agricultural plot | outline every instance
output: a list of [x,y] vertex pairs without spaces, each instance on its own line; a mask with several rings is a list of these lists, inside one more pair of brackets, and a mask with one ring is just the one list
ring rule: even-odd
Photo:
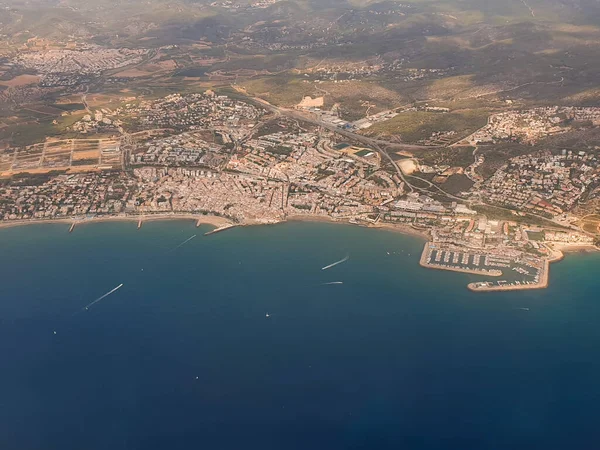
[[101,153],[99,165],[100,164],[103,166],[117,166],[121,164],[121,152],[119,142],[115,140],[103,140],[100,145],[100,149]]
[[99,140],[74,140],[72,166],[95,165],[99,164],[100,156]]
[[68,167],[70,163],[72,148],[71,141],[58,141],[56,142],[48,142],[44,144],[44,154],[41,163],[41,167],[50,168]]
[[40,167],[41,162],[43,157],[44,148],[44,144],[35,144],[23,148],[18,150],[16,157],[12,166],[12,170],[16,170],[31,169]]
[[15,150],[10,148],[5,150],[0,153],[0,172],[9,170],[12,166],[14,162],[15,152]]
[[0,153],[0,172],[16,172],[32,170],[40,171],[71,168],[79,170],[98,169],[96,168],[120,166],[121,160],[120,141],[111,139],[104,140],[100,139],[69,139],[67,140],[50,141],[19,148],[9,148]]

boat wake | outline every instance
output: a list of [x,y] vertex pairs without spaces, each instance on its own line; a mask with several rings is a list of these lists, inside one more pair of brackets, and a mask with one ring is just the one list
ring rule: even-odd
[[123,285],[123,283],[122,283],[111,290],[95,300],[84,307],[81,310],[74,314],[74,315],[79,313],[80,312],[87,310],[95,304],[99,302],[115,292],[120,289]]
[[340,260],[326,266],[322,267],[321,271],[322,270],[327,270],[338,265],[343,263],[349,260],[349,256],[346,256],[346,257]]
[[194,235],[192,236],[181,243],[172,249],[171,251],[174,251],[180,248],[184,245],[191,241],[192,240],[198,236],[196,235]]

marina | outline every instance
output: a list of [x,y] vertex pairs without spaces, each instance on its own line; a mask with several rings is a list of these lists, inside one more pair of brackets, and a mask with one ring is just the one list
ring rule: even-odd
[[[6,437],[11,433],[28,448],[41,448],[19,408],[25,407],[28,419],[40,424],[39,439],[49,440],[54,448],[112,448],[132,438],[128,428],[114,427],[115,420],[127,425],[133,414],[173,435],[200,426],[198,441],[210,437],[211,448],[240,448],[243,443],[226,435],[230,423],[246,418],[283,427],[295,420],[299,411],[336,416],[339,404],[352,413],[369,402],[375,388],[386,392],[372,412],[379,417],[411,416],[430,431],[431,413],[441,406],[428,392],[448,392],[443,402],[463,419],[483,424],[485,432],[503,439],[505,430],[514,426],[514,403],[534,404],[555,383],[571,383],[583,399],[597,393],[594,353],[582,358],[582,341],[597,343],[600,329],[589,317],[597,317],[599,306],[592,294],[598,288],[594,271],[600,263],[600,252],[570,256],[551,275],[557,279],[544,291],[500,291],[488,296],[465,289],[467,276],[422,268],[415,261],[425,242],[397,233],[336,224],[295,222],[275,227],[238,227],[215,239],[199,239],[211,227],[195,228],[195,220],[146,221],[140,231],[133,222],[89,223],[68,235],[69,222],[0,229],[2,249],[4,278],[15,281],[5,285],[3,316],[5,320],[2,382],[8,388],[3,399],[9,412],[3,424]],[[569,423],[569,398],[556,405],[555,429],[566,426],[565,449],[582,422]],[[587,384],[582,385],[579,370],[563,373],[554,381],[551,371],[576,357],[595,369]],[[77,434],[81,415],[97,418],[85,424],[91,434],[108,437],[97,445],[87,445],[88,437]],[[219,408],[206,403],[208,389],[230,394],[231,407]],[[25,373],[46,394],[37,398],[25,395],[20,388]],[[312,438],[301,443],[307,449],[323,435],[320,421],[308,425]],[[400,423],[385,433],[398,443],[412,428]],[[352,260],[325,273],[319,269],[349,253]],[[491,394],[499,397],[499,410],[482,415]],[[323,380],[332,385],[357,386],[356,398],[343,389],[323,389]],[[71,314],[123,283],[121,288],[75,316]],[[411,398],[418,389],[425,411],[398,399]],[[196,233],[198,237],[177,252],[165,252]],[[353,413],[358,426],[371,427],[371,418]],[[521,275],[510,269],[494,279],[508,281]],[[481,389],[465,405],[465,394],[483,383]],[[459,264],[468,251],[470,265],[478,250],[464,248]],[[270,448],[297,448],[291,440]],[[501,428],[484,425],[505,418]],[[141,448],[149,441],[140,439],[132,445]],[[38,276],[44,290],[29,281]],[[434,374],[425,387],[422,374]],[[492,276],[473,276],[473,280],[492,280]],[[455,433],[457,421],[443,433]],[[56,415],[57,405],[64,405],[64,414]],[[257,441],[264,433],[263,428],[255,430]],[[221,281],[235,273],[235,282]],[[540,374],[533,381],[530,374],[537,369]],[[320,285],[343,280],[343,285]],[[136,386],[132,392],[123,389],[124,385]],[[114,409],[115,402],[130,406]],[[64,432],[77,438],[64,440]],[[242,390],[239,373],[245,374]],[[441,439],[434,448],[445,448]],[[455,252],[448,244],[442,251]]]
[[495,276],[502,276],[502,271],[496,268],[496,266],[490,265],[489,268],[479,267],[479,262],[482,255],[478,254],[472,255],[468,253],[455,250],[445,249],[438,244],[428,243],[425,244],[420,261],[421,266],[434,269],[446,270],[480,275]]
[[504,277],[504,279],[493,281],[482,281],[469,283],[468,288],[473,291],[482,292],[489,291],[539,289],[547,286],[549,260],[517,252],[509,255],[502,255],[495,253],[490,249],[471,249],[467,252],[461,247],[445,243],[435,243],[427,242],[424,247],[420,261],[421,266],[434,269],[451,271],[491,277]]

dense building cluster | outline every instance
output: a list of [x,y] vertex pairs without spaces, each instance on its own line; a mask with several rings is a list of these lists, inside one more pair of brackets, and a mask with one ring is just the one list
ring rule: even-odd
[[125,48],[115,49],[89,45],[79,49],[55,49],[22,53],[15,57],[13,63],[27,69],[34,70],[38,73],[47,76],[58,74],[99,74],[106,70],[114,69],[141,62],[148,53],[146,49],[129,49]]
[[215,7],[219,7],[232,10],[245,10],[262,9],[267,8],[282,0],[264,0],[253,2],[247,4],[235,2],[231,0],[225,0],[221,1],[212,2],[209,6]]
[[221,152],[222,146],[215,143],[210,143],[205,140],[205,136],[201,133],[197,132],[186,132],[180,134],[158,139],[150,140],[143,145],[135,149],[130,158],[130,163],[134,165],[184,166],[202,166],[214,169],[219,169],[228,158]]
[[[397,225],[429,233],[433,244],[423,252],[422,264],[437,268],[495,275],[510,267],[520,279],[480,283],[474,289],[528,288],[541,286],[547,273],[546,261],[553,255],[550,245],[590,245],[593,239],[582,233],[561,233],[553,229],[536,230],[515,221],[490,220],[462,201],[446,201],[430,192],[413,189],[409,193],[403,175],[387,165],[379,151],[339,140],[339,132],[301,124],[294,120],[275,116],[256,106],[208,91],[200,94],[172,94],[160,99],[133,101],[112,110],[104,108],[89,114],[72,128],[81,131],[112,126],[120,139],[76,139],[51,141],[6,153],[0,159],[0,167],[10,171],[47,167],[59,170],[51,174],[27,174],[7,179],[0,189],[0,220],[19,221],[47,219],[192,214],[213,214],[233,223],[272,223],[301,215],[360,223]],[[596,189],[600,172],[596,152],[563,151],[559,155],[547,152],[513,158],[486,181],[479,180],[470,193],[473,200],[563,221],[585,192]],[[463,171],[460,167],[419,165],[420,171],[438,185]],[[544,108],[548,118],[567,113],[572,120],[594,120],[594,109]],[[86,173],[64,173],[69,169],[84,167]],[[560,124],[549,118],[547,123]],[[501,123],[494,119],[489,124]]]
[[[86,116],[72,126],[72,130],[84,133],[92,131],[104,131],[108,129],[116,132],[158,129],[168,129],[172,131],[205,130],[210,130],[221,139],[221,144],[232,144],[236,139],[246,136],[256,126],[263,115],[264,111],[250,104],[232,99],[224,95],[217,95],[209,90],[203,93],[187,94],[188,95],[174,94],[154,100],[133,101],[113,110],[104,108]],[[125,121],[129,125],[121,127]]]
[[512,159],[483,184],[481,196],[491,203],[503,205],[520,210],[546,214],[551,216],[559,215],[572,209],[578,200],[588,187],[597,183],[599,175],[598,157],[594,154],[583,152],[562,151],[558,156],[548,153],[520,156]]
[[592,107],[546,107],[522,111],[511,111],[494,115],[489,118],[487,125],[470,136],[469,140],[471,144],[488,143],[511,140],[527,143],[534,143],[541,138],[568,131],[576,124],[583,126],[587,125],[594,126],[600,125],[600,108]]
[[122,213],[132,209],[133,205],[132,200],[137,184],[135,179],[120,172],[91,172],[82,174],[62,175],[47,178],[43,176],[23,180],[19,179],[10,180],[8,184],[0,188],[0,219],[7,220],[44,219],[92,215],[112,215]]
[[201,94],[191,94],[185,95],[173,94],[158,100],[143,101],[138,104],[131,104],[125,108],[124,114],[131,118],[140,128],[155,128],[166,127],[176,129],[195,129],[227,127],[238,127],[242,130],[247,127],[253,128],[264,113],[262,110],[247,103],[235,100],[223,95],[216,95],[211,90]]

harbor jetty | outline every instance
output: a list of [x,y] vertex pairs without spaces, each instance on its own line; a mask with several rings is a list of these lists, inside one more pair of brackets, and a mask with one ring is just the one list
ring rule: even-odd
[[431,242],[427,242],[424,247],[420,260],[420,265],[427,268],[465,273],[477,275],[482,275],[498,277],[502,275],[502,271],[497,268],[487,268],[479,267],[481,259],[485,259],[485,254],[473,254],[447,250],[443,249]]
[[239,225],[233,224],[229,224],[227,225],[221,226],[205,233],[204,232],[204,236],[207,236],[221,232],[235,227]]
[[502,280],[494,282],[487,281],[483,282],[473,282],[468,285],[469,289],[476,292],[487,292],[502,291],[521,290],[542,289],[548,287],[549,279],[549,274],[550,264],[563,258],[562,252],[558,251],[553,251],[548,258],[540,259],[538,264],[532,265],[528,265],[533,278],[529,280],[516,280],[510,281]]
[[[499,280],[491,280],[472,282],[467,285],[468,289],[475,292],[484,292],[539,289],[548,287],[549,269],[550,263],[560,259],[563,253],[554,250],[547,258],[516,251],[510,252],[500,252],[493,248],[468,248],[450,243],[427,242],[425,246],[419,263],[424,267],[494,277],[499,277],[503,275],[507,277]],[[513,274],[521,275],[517,280]]]

